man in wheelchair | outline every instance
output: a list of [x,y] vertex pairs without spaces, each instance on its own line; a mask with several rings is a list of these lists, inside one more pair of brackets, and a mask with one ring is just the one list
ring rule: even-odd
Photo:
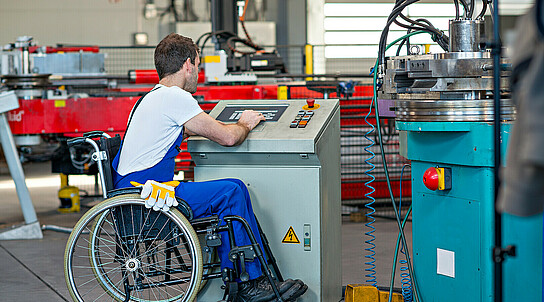
[[[263,246],[247,188],[242,181],[235,179],[227,179],[202,182],[190,182],[172,183],[175,165],[175,158],[179,152],[179,146],[183,140],[191,135],[200,135],[225,146],[234,146],[243,142],[251,130],[264,119],[262,114],[249,110],[244,112],[236,124],[224,124],[214,119],[204,112],[191,94],[196,92],[199,67],[199,49],[191,39],[172,33],[163,39],[155,49],[154,60],[160,80],[158,84],[138,101],[132,110],[123,142],[119,151],[113,161],[113,178],[115,188],[126,188],[135,183],[143,184],[142,198],[146,199],[146,207],[164,211],[177,204],[175,196],[184,199],[192,209],[195,218],[217,215],[222,221],[224,216],[239,215],[247,221],[259,245]],[[249,277],[249,281],[239,281],[235,301],[268,301],[276,299],[273,287],[263,273],[260,262],[257,260],[245,263],[245,269]],[[306,291],[307,287],[302,281],[289,279],[282,282],[276,282],[276,286],[284,301],[294,300]],[[233,268],[233,263],[228,259],[230,248],[228,232],[222,232],[222,244],[217,248],[222,268]],[[251,245],[250,238],[240,222],[232,221],[237,246]],[[160,190],[162,195],[157,199],[156,192]]]

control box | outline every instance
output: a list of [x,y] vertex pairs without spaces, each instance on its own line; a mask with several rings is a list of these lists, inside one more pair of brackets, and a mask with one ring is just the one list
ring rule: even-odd
[[[261,112],[266,118],[248,136],[242,144],[232,147],[225,147],[201,137],[191,137],[188,141],[188,149],[195,163],[195,181],[201,181],[225,178],[239,178],[246,184],[250,194],[254,211],[266,235],[283,277],[303,280],[309,286],[308,290],[298,301],[339,301],[341,297],[341,199],[340,176],[340,109],[338,100],[316,100],[312,107],[304,100],[244,100],[240,101],[222,101],[210,112],[211,116],[226,123],[236,122],[243,111],[249,109]],[[198,301],[216,301],[222,298],[221,280],[217,279],[210,282],[198,297]]]

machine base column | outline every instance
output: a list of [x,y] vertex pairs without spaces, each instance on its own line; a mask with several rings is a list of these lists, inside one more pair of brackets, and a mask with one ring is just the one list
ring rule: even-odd
[[25,225],[18,227],[21,229],[12,229],[0,234],[0,240],[13,239],[40,239],[43,237],[31,198],[26,184],[22,166],[20,162],[13,137],[6,116],[6,112],[15,109],[19,107],[18,100],[13,91],[0,94],[0,140],[5,155],[9,170],[15,184],[17,193],[25,221]]

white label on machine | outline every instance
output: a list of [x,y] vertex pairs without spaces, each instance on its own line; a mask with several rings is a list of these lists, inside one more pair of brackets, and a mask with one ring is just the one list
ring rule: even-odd
[[454,278],[455,278],[455,252],[437,248],[437,274],[439,274]]
[[268,66],[268,60],[255,60],[251,61],[251,66],[254,67]]

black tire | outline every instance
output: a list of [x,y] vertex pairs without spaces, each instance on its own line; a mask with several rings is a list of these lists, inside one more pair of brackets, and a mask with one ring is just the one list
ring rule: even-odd
[[193,301],[198,293],[202,276],[202,256],[198,237],[187,219],[176,208],[166,212],[158,212],[145,208],[143,200],[137,195],[130,194],[114,197],[101,202],[86,213],[75,226],[69,238],[64,255],[64,267],[66,283],[74,301],[101,301],[110,299],[123,302],[126,298],[127,287],[130,294],[130,301]]

